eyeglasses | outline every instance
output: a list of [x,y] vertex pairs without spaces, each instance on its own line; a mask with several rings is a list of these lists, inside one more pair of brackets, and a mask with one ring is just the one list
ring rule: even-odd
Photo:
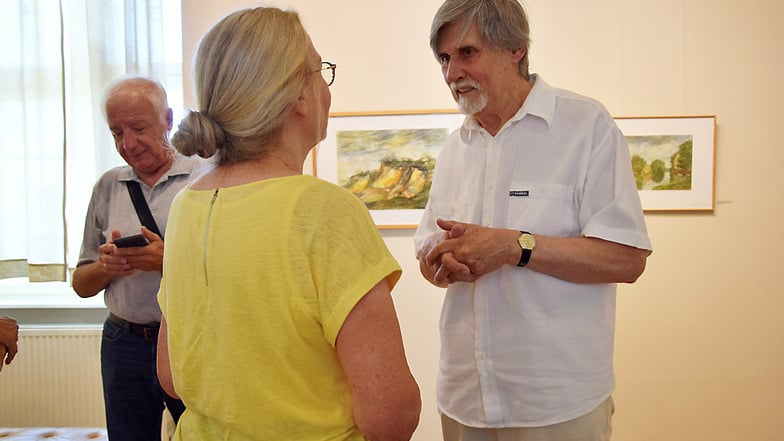
[[331,86],[333,84],[335,77],[336,64],[328,62],[321,62],[322,67],[318,70],[312,73],[320,72],[324,80],[327,84],[327,86]]

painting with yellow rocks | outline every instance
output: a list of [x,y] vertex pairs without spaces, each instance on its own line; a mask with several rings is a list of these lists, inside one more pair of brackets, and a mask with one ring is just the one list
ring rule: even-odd
[[420,112],[404,112],[345,114],[333,114],[330,118],[327,137],[316,149],[313,174],[348,189],[366,204],[378,228],[411,228],[417,225],[428,198],[435,162],[447,136],[462,124],[464,116],[452,111],[424,111]]

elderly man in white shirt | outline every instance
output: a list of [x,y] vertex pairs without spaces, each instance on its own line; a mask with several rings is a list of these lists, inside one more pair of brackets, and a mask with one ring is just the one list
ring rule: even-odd
[[549,86],[540,76],[528,74],[528,21],[522,6],[515,0],[469,2],[447,0],[434,17],[430,43],[461,111],[467,115],[464,125],[449,136],[437,163],[427,208],[414,238],[422,274],[436,286],[448,286],[440,323],[442,345],[437,390],[445,440],[604,440],[610,437],[614,380],[612,368],[616,282],[633,283],[641,274],[651,250],[625,139],[606,109],[595,100]]

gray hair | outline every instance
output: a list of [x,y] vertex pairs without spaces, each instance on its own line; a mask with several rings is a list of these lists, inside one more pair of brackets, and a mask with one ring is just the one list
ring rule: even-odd
[[196,56],[195,71],[195,84],[198,111],[190,111],[180,124],[172,140],[173,145],[184,155],[198,154],[203,157],[209,157],[217,153],[218,165],[252,160],[262,155],[265,149],[275,138],[285,118],[304,87],[307,78],[306,59],[309,38],[296,12],[270,7],[259,7],[235,12],[222,19],[203,37]]
[[106,88],[102,100],[102,110],[105,121],[107,117],[106,110],[110,100],[122,93],[133,93],[143,97],[152,105],[164,126],[165,127],[170,127],[171,121],[171,114],[167,99],[167,94],[164,87],[157,79],[137,74],[129,74],[113,80]]
[[515,50],[525,47],[525,53],[518,65],[519,72],[528,81],[530,77],[529,67],[530,28],[526,12],[518,0],[446,0],[437,11],[432,22],[430,34],[430,46],[437,58],[440,39],[440,31],[446,25],[452,23],[460,23],[463,27],[463,32],[467,33],[473,23],[476,23],[483,41],[491,47],[507,50]]

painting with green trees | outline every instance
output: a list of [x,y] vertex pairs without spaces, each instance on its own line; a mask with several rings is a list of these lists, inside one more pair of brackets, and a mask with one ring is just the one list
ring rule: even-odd
[[625,136],[630,149],[632,165],[638,190],[692,190],[692,153],[693,141],[691,135],[657,135],[655,136]]

